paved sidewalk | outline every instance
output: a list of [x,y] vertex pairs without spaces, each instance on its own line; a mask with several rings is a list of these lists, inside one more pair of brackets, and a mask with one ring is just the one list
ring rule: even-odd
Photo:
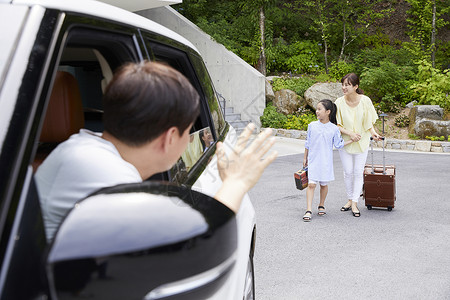
[[[403,140],[387,138],[385,141],[385,148],[395,150],[406,150],[422,152],[445,153],[450,153],[450,141],[441,141],[419,140]],[[305,140],[307,132],[298,130],[276,129],[272,129],[272,133],[274,136],[296,140]],[[380,141],[374,144],[374,147],[382,148],[382,142]]]
[[[301,139],[282,137],[275,135],[276,141],[272,149],[278,151],[280,157],[281,156],[290,155],[304,153],[305,140]],[[450,153],[440,152],[425,152],[409,150],[393,149],[385,149],[386,152],[392,152],[415,153],[431,154],[444,155],[450,155]],[[374,151],[382,151],[382,148],[374,148]]]

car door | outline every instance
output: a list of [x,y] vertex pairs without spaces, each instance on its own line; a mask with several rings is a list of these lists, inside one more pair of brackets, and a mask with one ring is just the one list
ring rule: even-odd
[[1,216],[0,222],[1,236],[0,258],[2,262],[0,280],[0,299],[27,299],[36,298],[48,294],[42,257],[46,244],[36,187],[34,183],[34,171],[45,157],[60,141],[42,141],[41,130],[45,126],[44,121],[53,104],[50,100],[56,75],[61,72],[69,73],[78,83],[85,123],[83,127],[98,131],[102,130],[101,117],[102,113],[101,104],[102,88],[114,69],[126,62],[143,60],[138,32],[135,28],[87,16],[67,13],[36,6],[28,10],[23,7],[21,32],[17,36],[17,40],[4,72],[1,89],[2,109],[5,103],[9,103],[10,111],[8,116],[4,111],[1,117],[6,116],[10,119],[6,132],[2,131],[0,184]]

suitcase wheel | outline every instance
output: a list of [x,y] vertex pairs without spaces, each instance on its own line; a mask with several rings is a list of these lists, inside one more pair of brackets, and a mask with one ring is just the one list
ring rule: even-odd
[[388,211],[392,211],[392,207],[389,206],[387,207]]
[[367,205],[368,210],[372,210],[372,206],[371,205]]

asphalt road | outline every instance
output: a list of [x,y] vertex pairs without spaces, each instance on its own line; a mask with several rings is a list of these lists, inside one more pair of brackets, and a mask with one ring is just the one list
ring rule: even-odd
[[[282,138],[275,147],[280,153],[280,157],[266,170],[261,179],[250,193],[257,215],[257,236],[255,262],[256,299],[450,299],[450,155],[414,152],[386,151],[386,164],[396,164],[397,201],[393,210],[379,209],[368,210],[364,205],[364,200],[360,201],[361,218],[354,218],[350,212],[341,212],[340,207],[346,203],[341,163],[337,152],[334,153],[335,180],[329,184],[329,193],[325,204],[327,212],[325,216],[317,216],[318,188],[313,201],[313,217],[310,223],[303,222],[302,217],[306,209],[306,190],[300,191],[295,188],[293,173],[300,168],[303,157],[303,144],[299,141],[292,142]],[[375,151],[375,163],[382,161],[381,151]]]

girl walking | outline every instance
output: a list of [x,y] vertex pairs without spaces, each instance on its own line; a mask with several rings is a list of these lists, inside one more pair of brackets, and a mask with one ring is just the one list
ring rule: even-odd
[[336,114],[337,109],[335,104],[331,100],[325,99],[320,101],[317,105],[316,111],[317,121],[311,122],[308,126],[303,165],[304,168],[308,167],[308,185],[306,193],[307,203],[307,210],[302,219],[306,222],[310,222],[312,215],[312,202],[316,185],[320,184],[320,200],[318,208],[318,214],[323,215],[326,213],[324,205],[328,190],[328,182],[334,181],[333,156],[333,146],[338,149],[342,148],[346,145],[352,143],[352,139],[346,142],[342,139],[339,128],[337,127]]

